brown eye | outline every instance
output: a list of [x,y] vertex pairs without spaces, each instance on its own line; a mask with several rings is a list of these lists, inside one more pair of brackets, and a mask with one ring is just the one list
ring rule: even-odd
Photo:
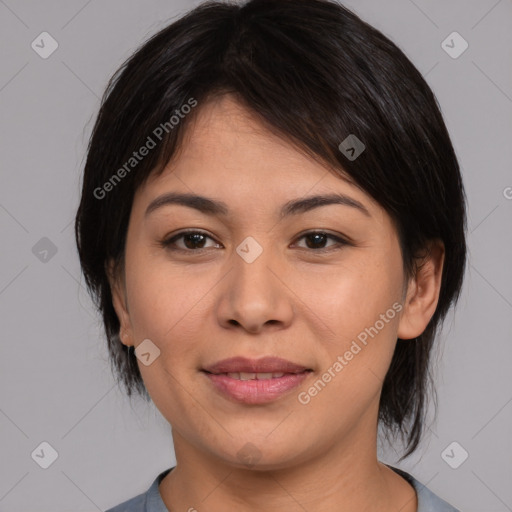
[[[186,231],[173,236],[160,242],[162,246],[171,250],[194,252],[199,252],[204,249],[209,248],[204,246],[207,239],[214,240],[208,235],[200,231]],[[181,239],[183,240],[183,245],[181,246],[175,243]]]
[[[304,234],[299,239],[306,239],[306,248],[315,251],[319,252],[346,245],[349,245],[349,242],[342,238],[331,234],[319,231],[315,231]],[[336,242],[330,246],[326,247],[325,246],[329,239]]]
[[[193,252],[200,252],[207,249],[213,248],[205,246],[208,239],[214,241],[214,239],[202,231],[185,231],[163,240],[160,243],[161,246],[172,251]],[[351,245],[348,241],[340,237],[320,231],[306,233],[299,237],[299,240],[306,239],[306,246],[300,248],[309,249],[315,252],[323,252],[342,247],[346,245]],[[334,241],[333,244],[326,246],[329,240]],[[221,247],[221,245],[216,243],[213,247]]]

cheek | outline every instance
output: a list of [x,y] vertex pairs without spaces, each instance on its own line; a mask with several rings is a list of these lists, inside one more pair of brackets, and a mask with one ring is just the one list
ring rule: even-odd
[[360,257],[353,260],[342,266],[333,266],[315,272],[307,271],[301,272],[292,279],[293,290],[312,312],[324,322],[325,328],[329,327],[335,336],[346,338],[353,337],[366,327],[373,325],[381,313],[385,313],[400,296],[401,284],[401,275],[389,262],[384,265],[374,259]]
[[327,275],[320,275],[304,277],[294,283],[302,288],[297,294],[306,298],[305,302],[311,312],[309,318],[317,317],[322,321],[316,323],[317,331],[317,342],[324,352],[324,371],[336,364],[339,355],[343,358],[341,371],[339,366],[330,370],[343,377],[336,381],[353,389],[365,390],[378,389],[385,376],[391,360],[396,342],[399,317],[402,279],[400,255],[384,253],[378,257],[354,259],[350,264],[335,268]]
[[156,335],[166,324],[169,330],[180,295],[180,284],[174,280],[174,276],[170,274],[168,265],[164,265],[147,250],[144,244],[148,241],[138,240],[128,246],[126,261],[126,286],[128,295],[130,316],[134,329],[149,329],[151,332],[141,332],[142,336]]
[[166,351],[166,360],[182,359],[187,352],[194,349],[193,344],[198,332],[204,324],[204,317],[211,305],[208,294],[219,281],[219,276],[199,270],[195,273],[190,268],[183,268],[158,259],[149,257],[142,252],[140,256],[135,255],[127,264],[126,283],[129,300],[129,310],[132,326],[137,343],[149,337],[162,351]]

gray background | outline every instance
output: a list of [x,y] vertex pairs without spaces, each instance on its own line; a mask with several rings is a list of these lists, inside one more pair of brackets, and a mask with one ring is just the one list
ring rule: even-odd
[[[74,243],[72,222],[77,205],[86,145],[102,93],[109,77],[143,40],[199,2],[169,0],[53,1],[0,0],[0,235],[0,314],[2,335],[0,365],[0,512],[81,512],[103,510],[146,490],[159,472],[175,464],[169,426],[152,403],[149,407],[140,401],[131,405],[111,376],[100,322],[84,289]],[[510,372],[512,357],[512,236],[512,166],[512,0],[451,1],[403,0],[355,0],[344,3],[400,46],[427,79],[438,99],[463,170],[468,199],[470,259],[463,292],[456,314],[450,316],[442,333],[436,367],[439,396],[439,414],[416,454],[399,465],[464,512],[500,512],[512,510],[512,390]],[[58,459],[47,469],[42,469],[30,455],[45,440],[58,452]],[[48,59],[41,58],[30,45],[45,30],[60,44]],[[440,44],[455,30],[470,44],[467,50],[454,60]],[[448,452],[452,461],[460,460],[463,448],[470,456],[456,470],[448,465],[442,451],[455,441],[461,445]],[[387,463],[397,460],[393,450],[381,452]],[[48,245],[47,236],[58,252],[42,252]]]

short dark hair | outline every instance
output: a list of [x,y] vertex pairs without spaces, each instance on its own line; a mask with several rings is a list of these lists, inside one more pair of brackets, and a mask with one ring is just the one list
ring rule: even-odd
[[[184,131],[206,101],[227,92],[252,111],[269,129],[290,141],[300,150],[342,173],[377,201],[388,212],[397,229],[406,277],[414,275],[418,255],[435,238],[445,243],[445,258],[438,307],[424,332],[414,341],[399,340],[382,388],[378,418],[387,431],[407,441],[405,458],[417,448],[423,431],[429,389],[433,390],[429,361],[435,335],[451,304],[458,301],[466,263],[466,215],[465,196],[459,166],[437,100],[419,71],[393,42],[344,6],[330,0],[253,0],[240,4],[212,1],[203,3],[147,40],[118,70],[108,83],[88,146],[81,199],[75,221],[75,234],[81,266],[90,292],[103,318],[111,364],[130,397],[134,389],[149,401],[133,349],[120,343],[119,332],[120,324],[113,306],[106,266],[111,259],[117,272],[123,268],[125,240],[134,194],[151,174],[160,174],[180,146]],[[351,160],[339,150],[340,143],[352,133],[367,146],[358,158]],[[130,160],[136,150],[149,143],[149,137],[157,147],[139,160]],[[170,119],[179,116],[178,124]]]

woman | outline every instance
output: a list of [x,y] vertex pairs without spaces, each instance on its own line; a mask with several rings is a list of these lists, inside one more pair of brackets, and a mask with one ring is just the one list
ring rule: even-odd
[[110,80],[90,142],[75,230],[84,277],[103,317],[112,364],[130,397],[134,390],[153,402],[171,425],[177,465],[159,474],[148,491],[108,510],[117,511],[346,511],[367,510],[416,512],[456,510],[407,473],[377,461],[377,429],[379,421],[393,440],[402,437],[406,444],[405,458],[416,449],[421,438],[429,388],[429,361],[437,329],[460,292],[466,257],[464,192],[458,162],[434,95],[416,68],[391,41],[339,4],[325,0],[253,0],[241,5],[213,2],[202,4],[148,40]]

